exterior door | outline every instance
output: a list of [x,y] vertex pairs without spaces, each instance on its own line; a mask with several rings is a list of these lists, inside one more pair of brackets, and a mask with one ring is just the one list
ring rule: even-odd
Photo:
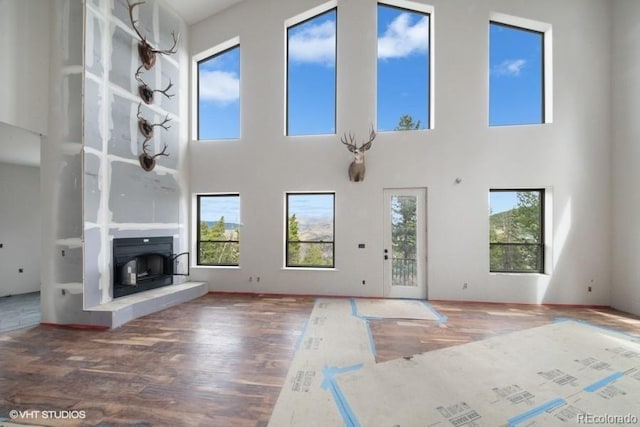
[[426,189],[414,188],[416,189],[384,189],[384,251],[383,255],[384,269],[384,296],[390,298],[404,298],[423,299],[427,298],[426,265]]

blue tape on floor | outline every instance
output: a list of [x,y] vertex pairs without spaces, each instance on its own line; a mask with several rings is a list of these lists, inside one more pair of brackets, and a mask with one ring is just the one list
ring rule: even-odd
[[335,380],[335,376],[343,373],[355,371],[363,368],[363,363],[342,368],[332,367],[327,367],[323,368],[324,379],[321,386],[324,389],[330,391],[339,410],[346,427],[360,427],[360,424],[355,414],[350,407],[345,396],[343,394]]
[[564,317],[558,317],[554,319],[554,323],[573,322],[599,329],[609,332],[618,334],[624,336],[628,339],[638,342],[640,342],[640,336],[621,331],[592,323],[588,321],[580,319],[576,319]]
[[441,314],[436,310],[426,301],[421,301],[424,306],[436,317],[436,322],[440,324],[446,322],[448,318],[447,317],[447,316]]
[[380,319],[377,317],[368,317],[360,315],[357,308],[357,304],[355,299],[351,298],[350,303],[353,316],[365,322],[367,329],[368,339],[369,337],[370,350],[375,359],[376,355],[376,351],[375,344],[369,322],[369,319]]
[[624,376],[623,372],[617,372],[610,375],[584,388],[584,391],[592,393],[602,388]]
[[522,423],[538,416],[545,412],[549,411],[559,406],[566,404],[566,400],[559,398],[552,400],[530,410],[514,417],[508,420],[508,426],[512,427]]

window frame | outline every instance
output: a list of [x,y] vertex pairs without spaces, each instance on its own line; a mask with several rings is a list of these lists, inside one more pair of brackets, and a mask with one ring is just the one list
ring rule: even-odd
[[[191,124],[191,140],[198,141],[239,141],[242,137],[242,50],[240,41],[240,37],[235,37],[226,41],[204,51],[192,56],[192,111],[197,112],[192,115]],[[240,81],[240,93],[238,119],[239,126],[238,133],[238,137],[226,138],[200,139],[200,75],[199,64],[220,55],[232,50],[236,48],[240,49],[239,77]]]
[[239,267],[240,265],[241,248],[239,240],[225,240],[203,241],[209,243],[217,243],[226,242],[237,243],[239,255],[239,259],[237,264],[211,264],[201,263],[200,256],[200,249],[202,240],[201,239],[201,231],[200,227],[201,221],[201,202],[202,198],[231,197],[237,197],[239,202],[239,208],[238,217],[241,218],[241,207],[240,205],[241,201],[239,193],[217,193],[213,194],[196,194],[196,254],[195,259],[197,267]]
[[544,274],[546,265],[545,261],[546,253],[546,232],[545,228],[546,212],[545,200],[546,200],[545,188],[517,188],[511,189],[497,188],[489,190],[489,195],[491,200],[491,193],[498,192],[509,193],[528,192],[530,193],[537,192],[540,200],[540,207],[539,216],[540,220],[539,243],[493,243],[489,236],[489,254],[491,257],[491,248],[494,246],[535,246],[539,247],[539,262],[538,269],[534,270],[491,270],[491,262],[489,262],[489,273],[496,273],[533,274]]
[[383,130],[378,129],[377,117],[378,115],[378,82],[378,55],[377,42],[378,38],[377,29],[379,15],[378,10],[378,6],[383,6],[409,12],[422,14],[429,16],[429,30],[428,51],[427,55],[428,59],[428,77],[427,88],[428,92],[427,101],[427,107],[428,111],[427,118],[427,124],[424,129],[412,129],[408,131],[425,131],[434,129],[434,119],[435,115],[434,108],[434,101],[435,97],[434,92],[434,45],[435,47],[434,39],[435,35],[434,26],[434,20],[435,10],[433,6],[428,5],[407,0],[380,0],[376,2],[376,85],[375,96],[376,132],[405,132],[407,131]]
[[[285,28],[284,35],[285,41],[284,64],[284,75],[285,79],[284,84],[284,135],[287,137],[304,137],[322,135],[337,135],[337,130],[338,84],[337,78],[338,62],[338,11],[337,0],[332,1],[309,10],[285,21]],[[334,133],[326,133],[320,134],[316,133],[304,134],[290,134],[289,131],[289,73],[289,30],[309,22],[310,21],[331,12],[335,12],[335,42],[334,46],[335,58],[333,91],[334,95],[333,121]]]
[[[326,270],[335,269],[335,213],[336,209],[335,204],[336,192],[285,192],[285,231],[284,235],[285,239],[285,254],[284,265],[286,269],[324,269]],[[332,241],[302,241],[304,240],[292,241],[289,240],[289,196],[315,196],[318,195],[331,195],[333,200],[332,201]],[[331,244],[332,248],[332,261],[331,265],[304,265],[306,264],[292,265],[289,264],[289,243],[316,244]]]
[[[488,76],[487,93],[487,123],[489,128],[497,128],[513,126],[522,126],[541,125],[553,122],[553,33],[551,24],[496,12],[490,12],[489,22],[487,34],[487,64]],[[495,24],[500,26],[541,34],[542,43],[541,62],[541,102],[542,116],[540,122],[530,123],[490,125],[490,96],[491,92],[490,81],[490,53],[491,43],[490,36],[491,24]]]

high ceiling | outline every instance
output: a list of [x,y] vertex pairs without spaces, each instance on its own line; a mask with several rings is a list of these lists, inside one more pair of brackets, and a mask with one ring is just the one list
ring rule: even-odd
[[229,7],[244,0],[166,0],[176,12],[180,14],[187,23],[189,25],[196,23]]

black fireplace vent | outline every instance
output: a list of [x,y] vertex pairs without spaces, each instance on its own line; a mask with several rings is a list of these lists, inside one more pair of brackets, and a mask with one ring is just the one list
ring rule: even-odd
[[[173,284],[173,275],[188,275],[189,253],[173,254],[173,237],[167,236],[165,237],[131,238],[119,238],[113,240],[113,262],[114,268],[113,297],[116,298],[161,287]],[[177,268],[179,258],[187,256],[187,273],[180,273]]]

